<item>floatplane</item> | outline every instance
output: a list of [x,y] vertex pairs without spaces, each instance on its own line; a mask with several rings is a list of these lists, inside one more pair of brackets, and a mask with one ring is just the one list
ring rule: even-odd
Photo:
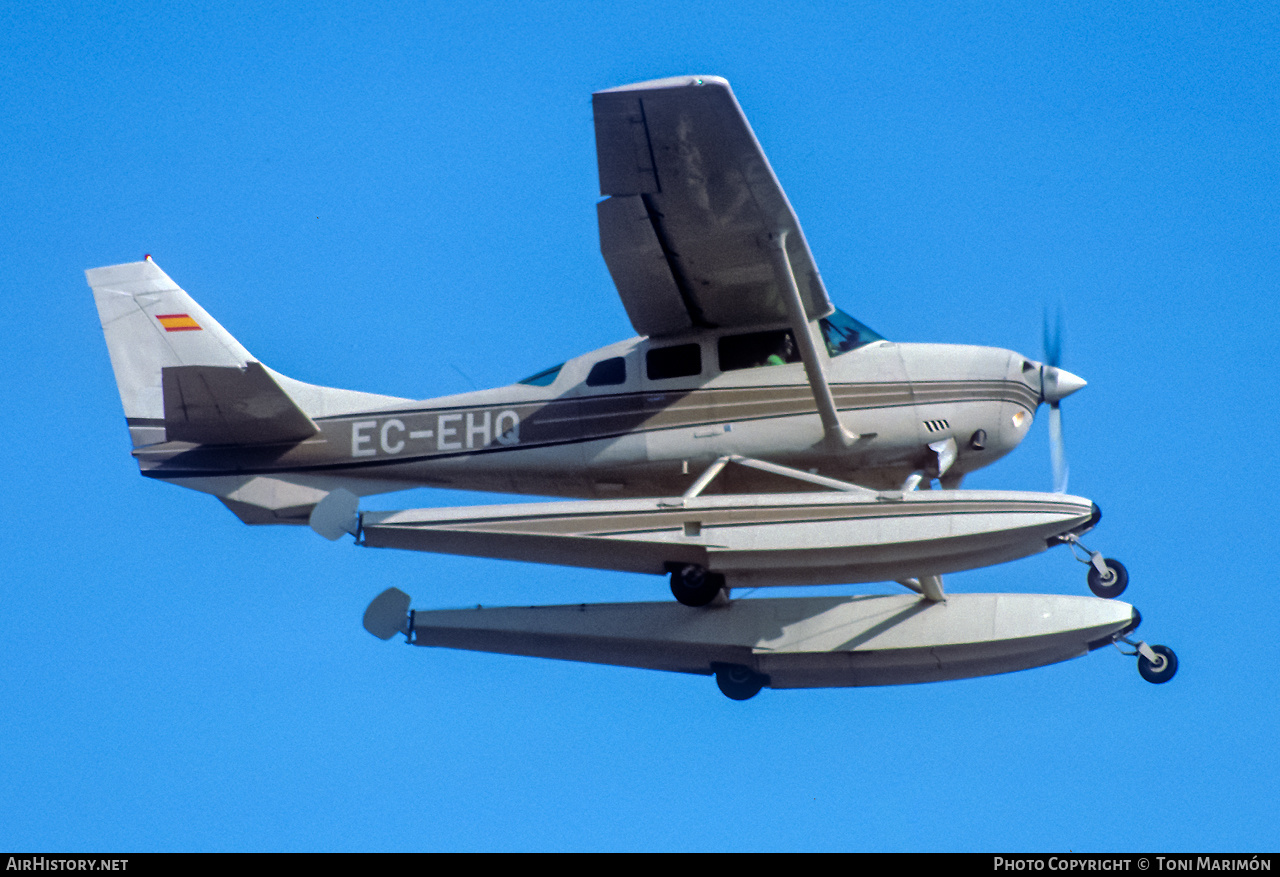
[[[1060,367],[1055,350],[1042,362],[1002,348],[895,342],[833,306],[788,200],[726,80],[705,76],[657,80],[597,92],[593,104],[602,201],[597,204],[601,252],[637,336],[549,367],[506,387],[420,401],[312,385],[280,375],[257,360],[151,260],[88,270],[141,474],[217,497],[246,524],[305,524],[330,540],[351,536],[363,545],[665,576],[676,601],[448,610],[411,609],[411,597],[390,587],[365,611],[364,627],[382,640],[404,635],[409,643],[713,675],[729,698],[748,699],[761,689],[918,683],[1001,673],[1062,661],[1110,644],[1136,657],[1143,678],[1165,683],[1178,668],[1173,650],[1129,638],[1141,619],[1133,606],[1116,600],[1129,582],[1125,567],[1080,542],[1101,518],[1094,502],[1067,494],[1059,404],[1086,382]],[[948,594],[943,575],[1023,558],[1061,544],[1086,566],[1090,595]],[[1022,443],[1041,404],[1049,408],[1055,492],[961,490],[964,476],[1004,456]],[[558,497],[555,501],[382,512],[359,510],[360,497],[421,486]],[[907,590],[867,596],[731,598],[734,589],[891,581]]]

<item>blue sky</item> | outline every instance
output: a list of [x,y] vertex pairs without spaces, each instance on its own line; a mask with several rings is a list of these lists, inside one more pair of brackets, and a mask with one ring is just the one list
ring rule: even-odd
[[[7,306],[0,317],[6,368],[0,640],[0,847],[35,850],[1274,850],[1277,845],[1277,623],[1270,570],[1279,535],[1273,504],[1278,263],[1278,12],[1261,4],[903,4],[649,3],[623,11],[588,2],[219,6],[13,2],[0,9],[0,242]],[[420,398],[502,384],[631,333],[596,245],[592,90],[684,72],[727,76],[792,201],[834,301],[890,339],[1004,346],[1038,357],[1044,308],[1065,311],[1065,366],[1090,382],[1064,405],[1074,493],[1094,498],[1105,517],[1089,542],[1128,564],[1144,637],[1176,648],[1182,669],[1170,685],[1149,686],[1112,650],[1036,671],[922,687],[766,692],[746,704],[727,701],[706,678],[382,644],[359,627],[366,602],[393,583],[427,606],[669,598],[661,579],[354,548],[290,528],[245,528],[215,500],[138,477],[83,269],[153,257],[268,366],[305,381]],[[1084,593],[1082,568],[1061,552],[948,578],[950,590]],[[1042,490],[1051,484],[1043,422],[1015,454],[970,479],[966,486]],[[384,508],[475,502],[475,496],[418,490],[366,504]]]

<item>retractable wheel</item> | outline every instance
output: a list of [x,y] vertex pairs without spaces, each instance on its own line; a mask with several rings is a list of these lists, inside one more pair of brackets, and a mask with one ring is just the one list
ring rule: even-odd
[[1113,558],[1104,558],[1103,562],[1107,570],[1107,575],[1100,574],[1096,568],[1090,565],[1088,573],[1088,586],[1095,595],[1102,598],[1113,599],[1120,596],[1128,586],[1128,573],[1123,564]]
[[671,571],[671,593],[683,605],[694,607],[706,606],[713,601],[725,585],[725,579],[723,575],[711,572],[698,564],[686,564]]
[[1172,649],[1162,645],[1154,645],[1149,647],[1156,656],[1156,663],[1139,654],[1138,659],[1138,669],[1141,676],[1147,681],[1154,684],[1162,684],[1173,678],[1177,671],[1178,665],[1178,660]]
[[730,699],[741,701],[754,697],[768,681],[768,677],[762,675],[742,665],[724,664],[716,664],[715,669],[715,675],[718,687]]

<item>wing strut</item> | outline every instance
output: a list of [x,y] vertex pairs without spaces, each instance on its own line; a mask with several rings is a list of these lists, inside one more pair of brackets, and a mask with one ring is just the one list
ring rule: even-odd
[[940,575],[930,575],[896,580],[898,583],[920,594],[927,600],[931,602],[946,602],[946,596]]
[[900,492],[890,497],[865,487],[848,482],[826,477],[785,466],[738,455],[726,455],[716,459],[679,498],[666,498],[659,500],[659,505],[674,507],[683,506],[686,501],[696,498],[718,475],[728,463],[732,462],[746,467],[768,472],[834,490],[877,497],[882,499],[891,498],[900,499]]
[[786,246],[787,230],[783,229],[768,235],[769,250],[784,297],[793,331],[823,426],[827,442],[836,448],[848,448],[859,438],[840,423],[834,400],[799,292]]

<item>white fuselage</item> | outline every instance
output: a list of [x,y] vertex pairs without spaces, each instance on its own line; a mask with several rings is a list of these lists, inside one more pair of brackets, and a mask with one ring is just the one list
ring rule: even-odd
[[[1006,349],[877,341],[823,360],[842,424],[859,438],[849,447],[833,447],[824,434],[802,363],[720,369],[720,333],[705,331],[675,339],[632,338],[569,360],[542,386],[528,383],[315,419],[321,433],[293,446],[213,447],[170,442],[134,450],[145,474],[219,494],[215,480],[280,479],[325,490],[340,485],[362,495],[424,485],[519,494],[598,498],[680,494],[717,456],[740,454],[880,488],[899,485],[912,471],[930,471],[930,444],[954,438],[958,454],[947,473],[950,482],[1007,454],[1024,439],[1039,401],[1040,365]],[[652,377],[652,357],[676,347],[687,357],[696,345],[697,374]],[[718,481],[717,491],[768,491],[780,489],[768,474],[739,469]],[[608,385],[594,380],[606,362]]]

